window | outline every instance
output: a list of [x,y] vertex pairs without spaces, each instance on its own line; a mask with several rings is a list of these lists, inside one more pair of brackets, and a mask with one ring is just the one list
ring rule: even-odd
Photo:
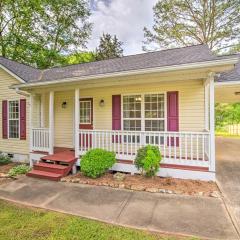
[[9,138],[19,138],[19,105],[19,101],[9,101],[8,109],[9,115],[8,117],[9,121],[8,125],[9,127]]
[[130,130],[137,131],[141,130],[141,119],[142,115],[141,110],[141,99],[142,101],[141,95],[133,95],[129,96],[124,96],[123,99],[123,124],[124,130]]
[[164,114],[164,94],[146,94],[144,97],[145,120],[145,130],[148,131],[164,131],[164,121],[165,123]]
[[165,94],[140,94],[138,95],[133,95],[123,96],[123,129],[126,130],[138,131],[142,130],[149,131],[165,131]]
[[92,101],[90,100],[80,100],[80,124],[91,124],[92,120],[91,122],[92,116]]

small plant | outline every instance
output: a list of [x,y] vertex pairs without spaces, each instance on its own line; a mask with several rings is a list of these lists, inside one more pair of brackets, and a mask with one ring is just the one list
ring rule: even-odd
[[86,154],[82,156],[81,161],[81,170],[83,173],[85,175],[92,178],[96,178],[101,176],[102,175],[109,169],[113,166],[116,161],[116,157],[114,152],[110,152],[102,149],[91,149],[93,150],[89,150]]
[[16,166],[9,170],[8,174],[10,177],[14,177],[18,175],[25,174],[30,171],[31,168],[28,166],[24,164]]
[[11,161],[10,157],[1,153],[0,154],[0,165],[5,165],[10,163]]
[[146,145],[148,146],[143,147],[138,150],[137,155],[135,159],[135,165],[137,169],[141,171],[142,175],[151,176],[155,176],[159,169],[159,166],[162,158],[158,147],[156,146]]

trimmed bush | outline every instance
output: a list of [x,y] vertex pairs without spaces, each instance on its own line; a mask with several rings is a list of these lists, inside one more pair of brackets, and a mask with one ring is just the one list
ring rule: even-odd
[[8,156],[1,153],[0,154],[0,165],[5,165],[10,163],[11,161],[10,157],[8,157]]
[[93,150],[89,150],[86,154],[82,156],[81,161],[81,170],[85,176],[91,177],[92,178],[96,178],[101,176],[102,175],[113,166],[116,161],[116,157],[114,152],[110,152],[102,149],[91,149]]
[[31,168],[28,166],[24,164],[16,166],[9,170],[8,175],[12,177],[14,177],[18,175],[25,174],[30,171]]
[[158,147],[156,146],[146,145],[148,146],[143,147],[138,150],[137,155],[135,159],[135,165],[137,169],[141,171],[142,175],[151,176],[155,176],[158,171],[160,167],[160,165],[159,167],[162,158]]

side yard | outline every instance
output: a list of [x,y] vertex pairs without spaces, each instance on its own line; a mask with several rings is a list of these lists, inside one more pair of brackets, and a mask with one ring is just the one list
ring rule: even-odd
[[72,239],[76,240],[81,239],[88,240],[102,240],[106,239],[117,240],[158,240],[198,240],[195,238],[186,238],[163,235],[145,232],[102,223],[95,221],[54,212],[36,209],[32,208],[28,208],[3,201],[0,201],[0,210],[1,208],[0,221],[1,228],[0,235],[0,239],[9,240],[26,240],[30,239],[39,240],[61,240]]

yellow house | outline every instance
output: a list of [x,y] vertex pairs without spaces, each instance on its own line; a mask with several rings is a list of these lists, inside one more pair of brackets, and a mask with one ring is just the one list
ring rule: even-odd
[[[80,165],[81,156],[88,150],[92,148],[101,148],[115,152],[118,160],[112,170],[136,173],[134,161],[138,148],[148,144],[156,145],[160,148],[163,158],[158,175],[192,179],[215,180],[214,95],[214,91],[217,78],[220,73],[232,70],[239,59],[236,55],[218,57],[212,54],[205,44],[187,47],[141,54],[96,62],[53,68],[42,71],[4,58],[0,58],[0,99],[2,103],[1,112],[0,151],[12,154],[14,158],[23,159],[29,156],[30,163],[35,166],[40,158],[51,159],[57,156],[63,158],[68,156],[63,153],[70,152],[78,160],[76,164]],[[44,165],[41,169],[34,169],[32,174],[39,175],[44,174]]]

